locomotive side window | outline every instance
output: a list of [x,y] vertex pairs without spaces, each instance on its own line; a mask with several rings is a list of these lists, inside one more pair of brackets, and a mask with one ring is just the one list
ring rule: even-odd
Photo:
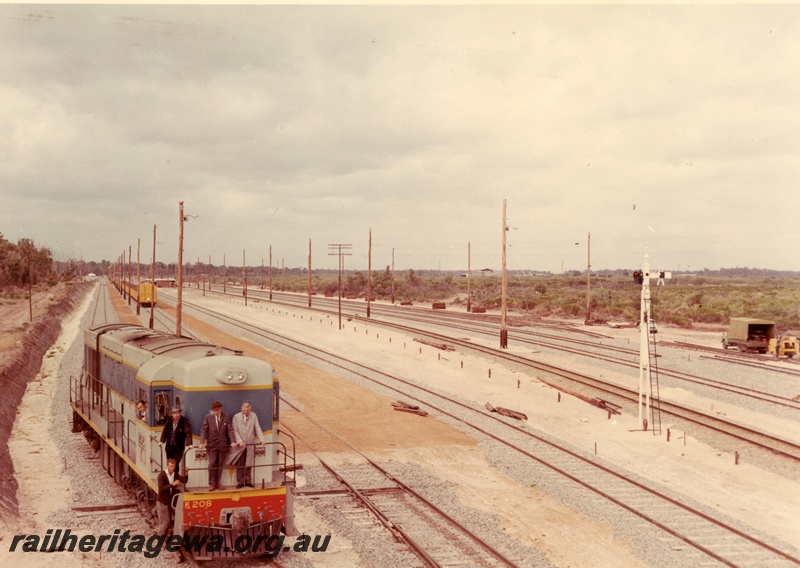
[[156,424],[161,425],[165,424],[168,416],[170,415],[170,396],[168,391],[156,391],[154,398],[154,407]]
[[[150,404],[149,398],[148,391],[137,386],[136,385],[135,392],[135,399],[134,397],[135,404],[140,400],[144,401],[145,404],[148,408]],[[146,415],[142,420],[146,422],[149,420]],[[138,410],[136,416],[139,416]]]

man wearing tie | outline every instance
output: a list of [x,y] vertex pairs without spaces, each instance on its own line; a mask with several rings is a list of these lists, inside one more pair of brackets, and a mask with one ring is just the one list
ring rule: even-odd
[[220,481],[221,471],[228,448],[233,438],[230,428],[230,416],[222,411],[223,404],[216,400],[211,406],[212,412],[206,416],[202,425],[200,437],[200,449],[205,448],[208,444],[208,466],[209,492],[221,488]]
[[238,447],[238,452],[233,452],[228,460],[231,464],[235,459],[237,463],[237,489],[246,486],[253,488],[252,471],[255,460],[255,443],[259,440],[262,446],[266,445],[257,415],[252,412],[250,402],[244,402],[239,413],[235,414],[232,420],[232,427],[234,440],[231,444],[232,447]]

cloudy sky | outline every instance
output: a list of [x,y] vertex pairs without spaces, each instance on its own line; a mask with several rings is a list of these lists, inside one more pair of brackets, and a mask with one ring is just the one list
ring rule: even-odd
[[336,268],[328,243],[353,244],[346,266],[366,269],[370,227],[373,270],[389,266],[394,249],[396,268],[465,270],[471,245],[471,268],[500,268],[503,200],[507,200],[509,268],[553,271],[585,269],[590,231],[592,268],[637,268],[647,247],[653,265],[676,271],[739,266],[800,271],[800,5],[640,6],[181,6],[1,5],[0,10],[0,232],[11,241],[28,236],[61,258],[114,259],[141,237],[143,261],[150,258],[153,224],[158,225],[158,260],[177,259],[178,201],[186,203],[186,259],[241,264],[242,250],[255,266],[273,250],[273,265],[306,266],[310,238],[314,268]]

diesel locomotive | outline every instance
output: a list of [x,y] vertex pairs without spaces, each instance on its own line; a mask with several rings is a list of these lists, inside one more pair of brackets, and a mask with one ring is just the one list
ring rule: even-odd
[[[184,491],[174,496],[175,515],[174,534],[197,539],[205,537],[211,546],[192,552],[197,560],[247,555],[234,543],[260,541],[279,534],[298,535],[294,525],[293,504],[295,460],[294,442],[289,435],[279,433],[279,383],[269,363],[223,347],[130,324],[110,324],[84,330],[84,366],[81,377],[70,377],[70,402],[73,412],[73,432],[82,431],[91,445],[100,453],[102,468],[118,483],[129,491],[145,515],[151,516],[158,490],[157,476],[165,467],[167,459],[159,442],[164,423],[169,419],[171,407],[178,406],[191,423],[193,449],[187,449],[179,469],[188,476]],[[214,401],[219,401],[232,417],[247,400],[260,421],[266,444],[255,446],[255,463],[252,472],[253,487],[237,488],[235,465],[223,466],[220,491],[208,491],[208,451],[198,448],[202,422]],[[148,403],[144,418],[137,413],[136,404],[140,399]],[[255,548],[248,553],[258,554]]]

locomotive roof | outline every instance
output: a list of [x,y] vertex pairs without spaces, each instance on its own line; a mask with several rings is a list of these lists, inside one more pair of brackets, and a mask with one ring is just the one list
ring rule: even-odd
[[97,338],[100,334],[111,340],[104,343],[104,347],[117,355],[122,355],[122,346],[131,345],[148,352],[155,356],[169,353],[172,358],[188,360],[211,355],[242,355],[242,352],[217,345],[203,342],[190,338],[129,324],[109,324],[86,330],[86,343],[96,345]]
[[170,383],[190,388],[204,388],[225,386],[229,388],[271,388],[273,377],[272,367],[266,362],[256,358],[241,356],[243,352],[130,324],[112,324],[85,330],[85,343],[96,349],[99,345],[102,352],[116,359],[123,364],[137,370],[137,379],[146,383]]

